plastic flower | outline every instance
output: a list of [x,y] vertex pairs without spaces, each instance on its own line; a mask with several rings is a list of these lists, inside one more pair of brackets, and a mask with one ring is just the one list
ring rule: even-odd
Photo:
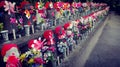
[[25,5],[31,4],[27,1],[22,1],[20,4],[19,8],[21,9],[21,8],[25,7]]
[[19,18],[19,21],[22,25],[23,21],[23,18],[21,18],[23,17]]
[[28,64],[34,63],[34,59],[32,57],[28,62]]
[[22,54],[20,57],[21,62],[26,58],[26,54]]
[[45,9],[52,8],[53,8],[53,3],[51,2],[46,2],[45,7],[47,8]]
[[10,23],[17,23],[17,22],[16,18],[10,18]]
[[0,23],[0,31],[4,30],[3,29],[3,23]]
[[5,2],[4,8],[6,8],[3,10],[8,11],[9,16],[11,13],[15,13],[14,8],[14,7],[16,3],[15,2],[13,3],[6,1]]
[[45,5],[41,2],[36,2],[35,6],[37,10],[38,9],[45,7],[43,6]]

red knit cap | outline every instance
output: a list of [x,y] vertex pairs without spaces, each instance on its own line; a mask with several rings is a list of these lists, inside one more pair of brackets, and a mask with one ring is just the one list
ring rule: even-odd
[[18,48],[16,44],[4,44],[1,51],[1,55],[4,56],[5,56],[7,51],[11,49],[13,47]]

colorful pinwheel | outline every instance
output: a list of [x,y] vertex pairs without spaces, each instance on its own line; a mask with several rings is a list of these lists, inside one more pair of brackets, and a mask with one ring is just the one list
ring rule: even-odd
[[14,8],[16,3],[15,2],[11,3],[12,2],[5,1],[4,9],[5,8],[4,10],[9,12],[7,13],[10,15],[12,14],[10,13],[15,13]]
[[26,9],[24,12],[25,13],[27,18],[30,19],[31,15],[30,16],[30,11]]

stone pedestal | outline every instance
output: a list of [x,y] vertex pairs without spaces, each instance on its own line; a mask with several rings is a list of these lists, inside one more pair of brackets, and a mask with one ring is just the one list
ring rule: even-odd
[[24,25],[25,31],[25,36],[30,36],[30,26],[28,25]]
[[4,41],[9,41],[8,32],[8,30],[4,30],[0,32],[2,34]]

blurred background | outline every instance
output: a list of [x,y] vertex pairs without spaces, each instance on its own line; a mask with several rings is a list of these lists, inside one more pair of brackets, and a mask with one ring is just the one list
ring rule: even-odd
[[[110,10],[115,11],[119,14],[120,14],[120,0],[61,0],[62,1],[66,2],[70,2],[70,3],[74,1],[78,2],[79,1],[83,2],[90,1],[97,2],[98,3],[102,3],[100,2],[106,3],[110,6]],[[16,2],[18,4],[22,1],[24,0],[8,0],[6,1]],[[44,2],[51,1],[53,2],[60,1],[60,0],[40,0]],[[33,3],[37,1],[40,1],[38,0],[25,0],[30,2]],[[5,0],[0,0],[0,1],[4,1]]]
[[[77,1],[75,2],[81,1],[82,2],[91,1],[101,3],[101,2],[106,3],[110,6],[110,10],[115,11],[118,13],[120,12],[120,0],[62,0],[60,1],[68,2]],[[19,4],[19,2],[24,1],[22,0],[7,0],[10,1],[15,2]],[[40,0],[44,2],[50,1],[55,2],[60,0]],[[40,1],[38,0],[26,0],[33,3],[37,1]],[[0,0],[0,1],[4,1],[2,0]]]

